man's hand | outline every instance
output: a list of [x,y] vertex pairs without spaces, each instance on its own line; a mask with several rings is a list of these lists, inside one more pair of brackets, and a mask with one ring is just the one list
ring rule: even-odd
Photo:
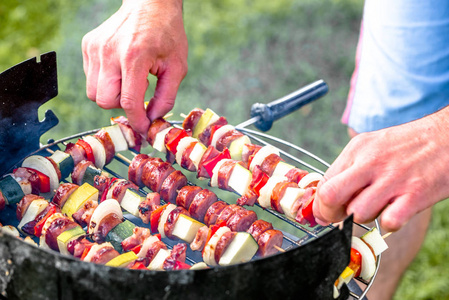
[[350,214],[354,213],[354,222],[365,223],[372,221],[380,214],[380,223],[385,230],[392,231],[399,230],[411,217],[438,202],[449,196],[449,109],[447,108],[432,115],[410,123],[373,132],[360,134],[354,138],[350,142],[325,174],[324,179],[319,185],[313,207],[315,216],[321,224],[340,221]]
[[[86,86],[87,96],[101,107],[106,109],[117,108],[123,108],[132,127],[146,137],[151,120],[164,115],[172,109],[179,86],[187,72],[187,59],[188,45],[182,18],[182,0],[124,0],[122,5],[118,11],[97,28],[87,34],[83,39],[82,44],[84,67],[87,81]],[[158,77],[157,83],[154,95],[145,112],[144,103],[144,96],[148,86],[148,76],[149,72]]]

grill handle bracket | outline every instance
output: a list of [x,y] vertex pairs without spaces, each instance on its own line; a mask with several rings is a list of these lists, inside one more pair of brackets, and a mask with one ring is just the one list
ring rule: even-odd
[[35,57],[18,64],[0,73],[0,174],[4,174],[9,171],[17,163],[33,152],[40,148],[40,138],[42,134],[58,124],[59,120],[51,110],[45,111],[45,118],[40,122],[38,118],[38,110],[40,106],[58,95],[56,52],[50,52],[40,56],[39,58]]
[[273,101],[267,104],[257,103],[253,104],[251,108],[251,119],[246,122],[239,125],[239,127],[245,127],[253,124],[260,130],[265,132],[271,129],[273,122],[295,111],[305,105],[325,95],[328,91],[328,85],[321,79],[302,88],[279,99]]

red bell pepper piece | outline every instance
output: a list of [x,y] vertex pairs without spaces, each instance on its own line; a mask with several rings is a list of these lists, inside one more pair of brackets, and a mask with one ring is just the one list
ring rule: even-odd
[[177,146],[182,138],[189,136],[189,134],[184,130],[180,130],[178,134],[173,137],[172,138],[172,139],[167,142],[166,145],[167,150],[168,150],[175,155],[177,151]]
[[304,204],[303,205],[301,211],[303,218],[309,223],[310,227],[315,227],[317,224],[313,214],[313,206],[314,196],[313,196]]
[[[137,254],[141,251],[142,247],[142,244],[138,245],[132,248],[131,251],[132,251],[136,254]],[[124,249],[122,244],[122,249],[125,251],[127,251],[127,249]]]
[[157,232],[158,224],[162,213],[168,205],[169,204],[164,204],[166,205],[161,206],[155,210],[151,212],[150,219],[150,224],[151,232],[153,233]]
[[109,190],[112,186],[115,181],[119,179],[115,177],[114,177],[112,178],[111,178],[108,185],[104,190],[101,196],[100,203],[104,201],[105,200]]
[[175,263],[173,269],[173,270],[177,270],[190,269],[191,266],[188,264],[184,262],[179,261],[175,261]]
[[206,170],[210,177],[212,177],[214,168],[219,161],[223,159],[231,159],[231,156],[229,151],[228,148],[225,148],[222,152],[213,158],[203,163],[203,166]]
[[41,236],[43,227],[48,218],[52,215],[57,212],[57,208],[55,205],[51,205],[50,209],[47,211],[46,215],[39,220],[36,224],[34,228],[34,233],[36,237],[40,237]]
[[78,145],[82,147],[85,151],[86,153],[86,157],[88,161],[91,161],[94,165],[95,163],[95,159],[92,148],[88,143],[81,139],[80,138],[77,142]]
[[[218,229],[224,226],[226,226],[226,221],[223,221],[218,224],[212,225],[209,228],[209,229],[205,245],[208,243],[212,236],[216,233]],[[202,252],[204,252],[204,247],[203,250]]]
[[350,258],[350,262],[348,267],[354,271],[354,277],[359,277],[361,272],[362,257],[360,253],[356,249],[352,248],[351,247]]
[[80,260],[84,260],[87,255],[91,249],[94,244],[92,243],[91,245],[87,245],[82,254],[80,258]]
[[252,181],[250,185],[258,196],[260,196],[260,189],[265,185],[269,178],[269,176],[264,172],[262,170],[260,167],[261,166],[257,166],[253,169],[252,176]]
[[208,144],[210,145],[212,142],[213,136],[217,130],[218,129],[223,126],[225,125],[212,125],[211,128],[209,142]]
[[162,237],[161,239],[161,234],[159,233],[154,235],[161,241]]
[[29,170],[37,174],[37,175],[39,179],[39,192],[41,193],[45,193],[50,192],[50,181],[49,176],[37,170],[30,168],[26,168]]
[[129,269],[142,270],[148,270],[148,268],[144,265],[145,264],[139,261],[136,261],[132,267]]

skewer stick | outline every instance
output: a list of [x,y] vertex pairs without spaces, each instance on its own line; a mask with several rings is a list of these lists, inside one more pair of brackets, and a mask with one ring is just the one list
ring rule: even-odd
[[116,153],[115,155],[124,161],[129,164],[131,164],[131,160],[129,159],[123,155],[119,153]]
[[384,239],[385,239],[391,235],[392,233],[393,232],[389,232],[385,234],[381,237]]
[[284,249],[276,245],[272,246],[280,252],[284,253],[286,251]]

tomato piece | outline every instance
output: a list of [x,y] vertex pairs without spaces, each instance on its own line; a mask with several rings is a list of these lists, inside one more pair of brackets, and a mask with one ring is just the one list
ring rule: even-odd
[[176,154],[177,150],[177,146],[182,138],[189,136],[189,134],[184,130],[180,130],[176,135],[172,137],[172,139],[167,142],[166,145],[167,151],[168,149],[171,153]]
[[151,212],[150,219],[150,228],[152,233],[158,232],[157,231],[158,225],[161,215],[164,210],[168,205],[169,204],[164,204],[166,205],[161,206],[155,210]]
[[148,270],[146,266],[141,262],[140,261],[136,261],[132,267],[129,269],[142,270]]
[[352,248],[351,247],[350,258],[350,262],[348,267],[354,271],[354,277],[359,277],[361,272],[362,257],[360,253],[356,249]]
[[210,177],[212,177],[214,168],[219,161],[223,159],[231,159],[231,156],[229,151],[228,148],[225,148],[222,152],[213,158],[203,163],[203,166],[206,170]]
[[51,205],[50,209],[49,209],[44,217],[37,222],[34,228],[34,233],[36,237],[40,237],[41,236],[43,227],[48,218],[52,215],[57,212],[57,209],[55,205]]
[[38,176],[39,180],[39,192],[41,193],[45,193],[50,192],[50,181],[49,176],[37,170],[30,168],[26,168],[29,170],[33,172]]
[[175,261],[175,263],[173,269],[173,270],[177,270],[190,269],[191,266],[188,264],[184,262],[179,261]]
[[95,159],[92,148],[88,143],[81,139],[80,138],[77,142],[78,145],[82,147],[85,151],[86,153],[86,157],[88,161],[91,161],[94,165],[95,163]]

